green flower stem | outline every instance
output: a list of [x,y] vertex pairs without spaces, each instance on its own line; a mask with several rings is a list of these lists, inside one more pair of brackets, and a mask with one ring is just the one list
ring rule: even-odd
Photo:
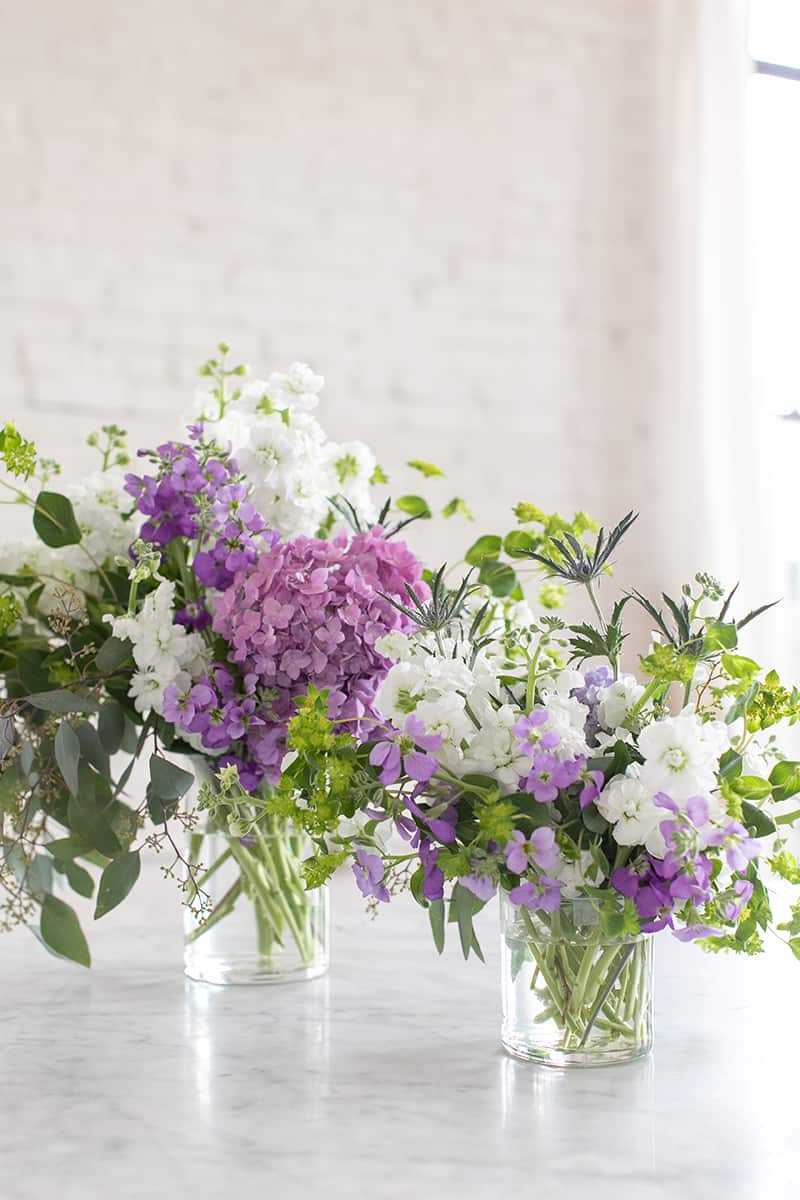
[[228,890],[220,900],[203,924],[199,926],[186,936],[185,940],[188,945],[196,940],[230,913],[233,909],[236,900],[242,889],[241,876]]
[[580,1050],[589,1046],[592,1032],[596,1031],[603,1040],[622,1040],[634,1044],[645,1039],[647,1011],[646,942],[603,943],[599,930],[590,940],[571,941],[559,913],[550,918],[549,937],[545,939],[528,912],[520,914],[528,932],[526,949],[533,964],[530,991],[536,997],[537,1007],[533,1020],[536,1024],[553,1023],[561,1033],[561,1047],[566,1050]]

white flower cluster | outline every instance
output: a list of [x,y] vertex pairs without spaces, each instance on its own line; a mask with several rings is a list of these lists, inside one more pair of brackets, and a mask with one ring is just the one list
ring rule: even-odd
[[176,684],[180,691],[186,691],[193,680],[202,675],[208,665],[202,636],[174,623],[175,583],[162,581],[156,590],[147,596],[136,617],[108,617],[114,636],[132,641],[134,660],[138,669],[132,677],[129,693],[138,711],[143,714],[151,710],[163,715],[164,692],[169,685]]
[[[514,791],[531,770],[531,758],[525,754],[513,729],[521,714],[517,707],[509,703],[501,681],[506,655],[502,643],[490,643],[475,655],[469,641],[445,636],[438,645],[428,637],[408,637],[396,631],[375,643],[378,652],[396,661],[376,695],[376,707],[400,729],[411,712],[434,734],[441,735],[443,742],[435,757],[455,776],[476,773],[493,776],[507,791]],[[563,672],[542,695],[548,720],[538,728],[542,732],[555,731],[560,742],[552,752],[560,762],[590,753],[584,736],[588,709],[568,693],[584,679],[578,672]]]
[[98,567],[112,563],[115,557],[125,555],[130,544],[135,538],[138,524],[124,519],[133,504],[123,490],[123,475],[121,471],[112,469],[94,474],[79,484],[67,486],[63,493],[71,502],[82,537],[81,544],[52,549],[38,540],[0,547],[0,571],[5,574],[17,574],[28,568],[39,576],[44,586],[37,606],[47,615],[59,607],[65,586],[86,594],[97,594],[99,582]]
[[[313,414],[325,381],[305,364],[293,363],[286,374],[272,373],[266,381],[254,381],[244,386],[239,397],[230,402],[221,420],[213,419],[217,401],[207,393],[199,394],[194,417],[207,421],[209,430],[220,444],[230,444],[235,461],[254,486],[252,501],[270,526],[287,538],[316,534],[330,513],[329,497],[341,494],[364,520],[372,521],[377,515],[371,492],[371,482],[377,463],[370,449],[360,441],[337,443],[329,439]],[[341,524],[337,515],[336,528]]]
[[[731,746],[731,729],[720,719],[706,719],[689,707],[675,716],[654,718],[653,710],[639,707],[645,690],[632,676],[624,675],[605,686],[587,687],[587,677],[579,671],[563,670],[539,680],[537,711],[547,715],[530,730],[534,746],[545,734],[556,732],[559,744],[546,750],[560,763],[599,754],[618,740],[635,743],[643,760],[609,781],[596,801],[598,810],[612,824],[615,841],[624,846],[644,845],[653,856],[663,857],[667,849],[659,826],[670,816],[655,800],[662,793],[682,807],[693,797],[705,797],[711,823],[726,819],[726,807],[718,786],[719,757]],[[448,636],[436,642],[428,635],[407,636],[395,631],[375,644],[379,652],[396,661],[375,698],[379,711],[399,729],[412,712],[431,733],[442,735],[443,743],[435,755],[445,769],[457,776],[473,773],[493,776],[507,793],[515,791],[530,772],[537,751],[525,753],[514,727],[524,713],[510,700],[501,680],[509,679],[509,662],[503,642],[492,642],[477,653],[466,639]],[[587,876],[597,883],[600,876],[591,861],[563,862],[560,876],[569,887],[577,887]],[[764,777],[769,774],[768,749],[754,744],[748,769]],[[592,700],[580,700],[592,691]]]
[[730,736],[724,724],[717,721],[704,721],[688,707],[678,715],[657,720],[646,726],[638,736],[637,744],[645,763],[630,766],[625,775],[612,778],[597,800],[598,811],[613,825],[614,838],[621,845],[643,845],[656,857],[662,858],[667,850],[659,826],[670,814],[655,804],[655,797],[662,793],[680,805],[694,797],[704,797],[708,803],[710,820],[717,821],[725,817],[725,804],[718,791],[717,770],[720,757],[730,747]]

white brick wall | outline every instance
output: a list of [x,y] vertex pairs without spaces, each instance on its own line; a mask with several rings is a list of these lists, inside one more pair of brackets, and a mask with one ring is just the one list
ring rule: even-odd
[[[414,455],[438,461],[450,476],[438,495],[466,495],[484,528],[510,528],[509,506],[522,497],[552,508],[584,507],[609,520],[646,499],[649,381],[653,373],[659,254],[650,219],[658,169],[652,135],[652,8],[640,0],[221,0],[0,0],[3,178],[0,190],[0,411],[19,420],[73,474],[91,462],[83,434],[106,418],[123,422],[139,445],[166,433],[191,398],[195,367],[224,336],[246,362],[276,370],[297,356],[311,361],[329,379],[321,418],[333,435],[369,439],[388,470]],[[452,557],[471,532],[426,528],[422,543],[435,557]],[[632,546],[629,567],[646,560],[647,529]],[[619,425],[627,428],[624,451],[615,444]]]

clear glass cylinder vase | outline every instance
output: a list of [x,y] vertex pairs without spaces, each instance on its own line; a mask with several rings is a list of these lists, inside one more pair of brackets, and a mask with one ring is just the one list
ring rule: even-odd
[[190,979],[215,984],[271,984],[316,978],[327,970],[329,963],[329,900],[327,887],[305,890],[301,863],[311,853],[309,840],[280,819],[264,819],[252,833],[239,838],[208,825],[189,834],[188,860],[192,874],[184,921],[184,970]]
[[603,932],[597,906],[587,898],[564,900],[556,913],[543,913],[512,904],[505,892],[501,892],[502,1045],[514,1057],[553,1066],[603,1066],[637,1059],[651,1050],[653,1034],[653,947],[650,935],[612,936]]

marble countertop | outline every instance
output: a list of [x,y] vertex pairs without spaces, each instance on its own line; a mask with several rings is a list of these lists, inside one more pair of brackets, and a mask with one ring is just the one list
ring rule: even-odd
[[49,958],[25,930],[3,936],[2,1108],[0,1197],[4,1200],[120,1200],[257,1195],[279,1200],[318,1196],[330,1200],[514,1197],[548,1200],[570,1195],[598,1200],[779,1200],[796,1194],[800,1162],[800,966],[781,945],[760,961],[714,958],[662,936],[657,947],[656,1048],[652,1057],[626,1066],[565,1072],[512,1061],[499,1048],[496,909],[483,914],[481,932],[488,964],[463,963],[454,944],[440,961],[429,941],[426,920],[409,899],[397,901],[370,922],[349,879],[333,882],[333,969],[322,980],[280,987],[221,989],[186,981],[181,974],[180,916],[175,886],[151,872],[124,906],[89,930],[95,963],[90,973]]

